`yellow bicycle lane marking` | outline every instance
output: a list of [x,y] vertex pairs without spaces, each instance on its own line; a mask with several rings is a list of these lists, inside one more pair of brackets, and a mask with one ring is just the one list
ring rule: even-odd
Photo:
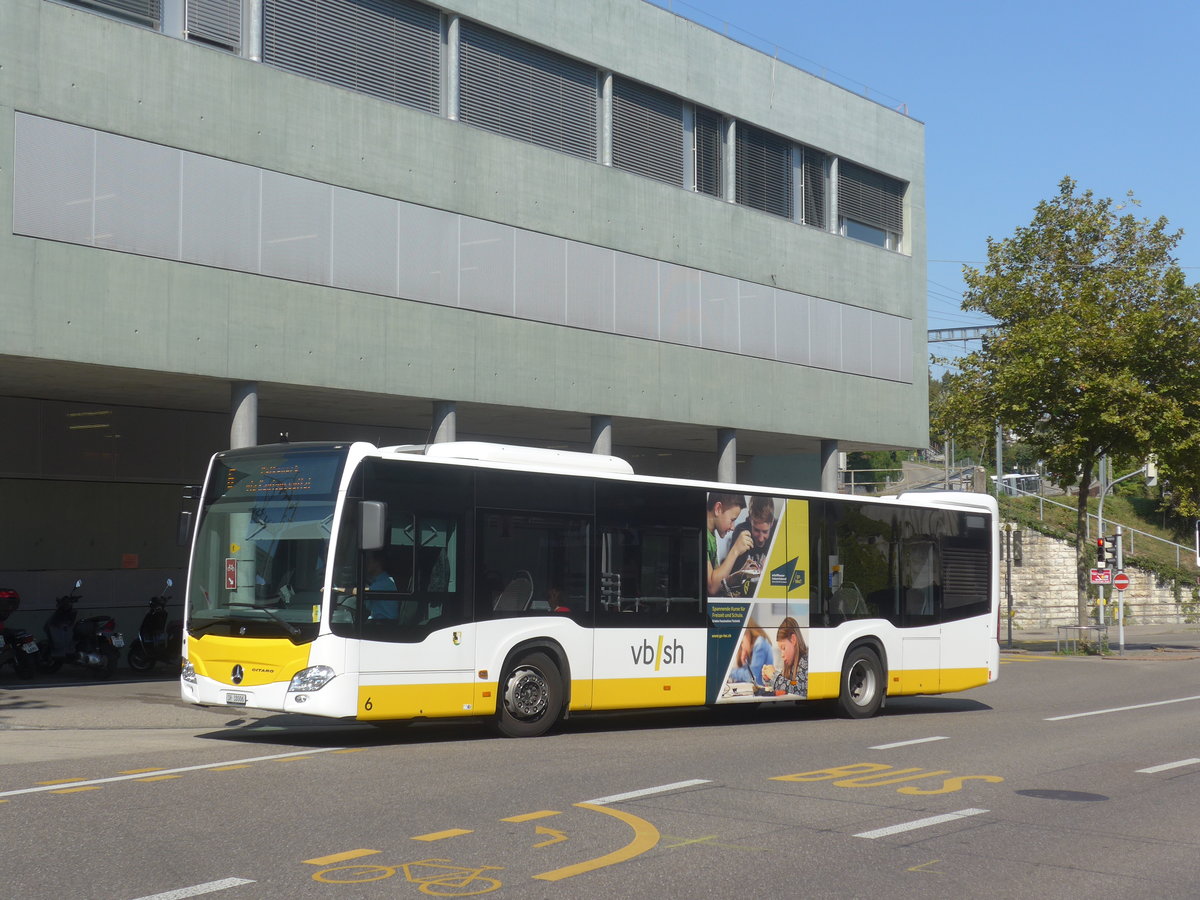
[[586,873],[632,859],[647,852],[657,846],[660,839],[660,834],[657,828],[649,822],[629,813],[589,803],[575,803],[576,807],[602,813],[618,819],[629,825],[634,831],[634,839],[623,848],[600,857],[533,876],[534,879],[554,882]]

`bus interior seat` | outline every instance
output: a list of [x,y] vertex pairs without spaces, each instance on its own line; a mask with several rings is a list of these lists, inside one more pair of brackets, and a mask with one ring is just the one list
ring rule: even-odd
[[518,570],[497,598],[493,608],[497,611],[524,611],[528,606],[533,595],[534,587],[531,574],[525,570]]

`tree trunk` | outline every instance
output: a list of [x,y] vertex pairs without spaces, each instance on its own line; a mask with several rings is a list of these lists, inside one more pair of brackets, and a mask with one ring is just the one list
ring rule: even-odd
[[1078,625],[1083,626],[1088,624],[1089,605],[1088,592],[1090,583],[1091,549],[1087,540],[1088,528],[1088,500],[1092,475],[1093,466],[1090,462],[1082,468],[1080,475],[1076,522],[1077,580],[1078,590],[1077,611]]

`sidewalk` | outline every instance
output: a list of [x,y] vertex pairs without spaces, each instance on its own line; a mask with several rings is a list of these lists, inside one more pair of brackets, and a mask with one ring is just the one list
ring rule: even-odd
[[[1175,660],[1200,658],[1200,624],[1126,625],[1124,629],[1124,654],[1120,653],[1120,633],[1117,625],[1107,625],[1108,649],[1101,656],[1108,658],[1151,659]],[[1007,626],[1002,623],[999,634],[1001,653],[1055,653],[1057,648],[1063,648],[1068,639],[1075,640],[1079,634],[1075,631],[1060,631],[1055,625],[1040,629],[1013,628],[1011,648],[1008,638]],[[1084,638],[1094,642],[1096,632],[1092,630]]]

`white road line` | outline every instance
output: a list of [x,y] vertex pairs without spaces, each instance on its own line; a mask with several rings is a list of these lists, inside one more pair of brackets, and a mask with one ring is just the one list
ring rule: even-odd
[[219,881],[215,881],[138,898],[136,900],[181,900],[192,897],[224,890],[246,884],[254,883],[253,880],[238,878],[227,878]]
[[44,792],[141,779],[194,771],[280,759],[299,757],[340,750],[346,748],[317,748],[281,754],[162,770],[83,781],[62,782],[54,784],[0,792],[0,798],[26,794]]
[[860,833],[853,836],[869,839],[873,839],[957,820],[963,818],[989,812],[985,809],[969,808],[956,812],[922,819]]
[[1058,721],[1104,714],[1148,708],[1176,703],[1200,700],[1200,695],[1116,708],[1106,709],[1047,718],[1043,721]]
[[1173,762],[1136,770],[1137,773],[1141,773],[1152,774],[1172,769],[1200,763],[1200,758],[1189,759]]
[[929,737],[874,746],[867,748],[874,750],[884,750],[924,743],[950,739],[945,736],[934,736]]
[[689,780],[630,792],[591,800],[585,802],[591,805],[604,805],[616,802],[698,785],[710,783],[708,780],[700,779]]

